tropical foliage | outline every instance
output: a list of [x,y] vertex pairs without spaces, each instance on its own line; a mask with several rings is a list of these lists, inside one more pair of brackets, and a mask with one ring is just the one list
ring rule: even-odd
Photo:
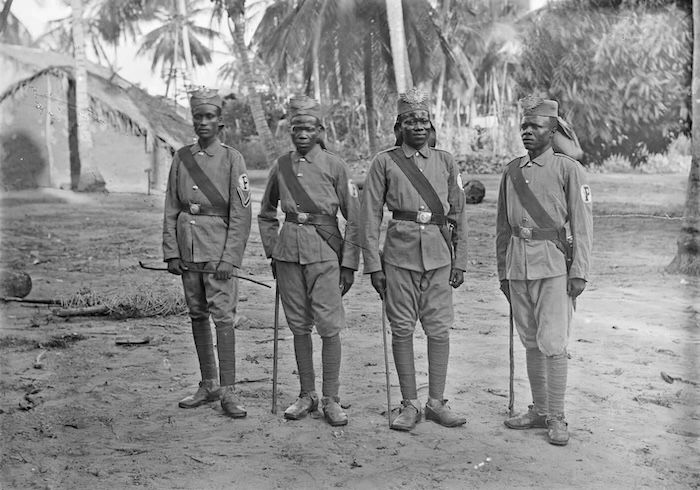
[[570,2],[550,8],[522,22],[522,31],[529,34],[523,38],[522,54],[516,77],[521,94],[538,93],[558,99],[566,116],[573,122],[584,150],[593,161],[600,161],[613,154],[627,154],[635,165],[644,162],[648,153],[660,153],[676,135],[689,129],[692,28],[689,12],[674,5],[639,8],[591,8],[578,2]]

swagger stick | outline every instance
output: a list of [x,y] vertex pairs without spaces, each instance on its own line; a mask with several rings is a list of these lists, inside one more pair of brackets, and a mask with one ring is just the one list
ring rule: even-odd
[[278,285],[276,285],[275,292],[274,322],[273,347],[273,367],[272,390],[272,413],[276,415],[277,409],[277,382],[278,360],[278,344],[279,322],[279,312],[280,294]]
[[386,300],[382,299],[382,333],[383,347],[384,359],[386,382],[387,411],[387,416],[389,427],[391,427],[391,402],[389,365],[388,352],[388,348],[386,336],[386,310],[385,301]]
[[509,313],[509,358],[510,366],[509,389],[509,401],[508,408],[510,417],[514,417],[514,326],[512,306],[511,305]]
[[[250,282],[269,288],[271,288],[271,286],[262,282],[246,277],[242,276],[232,273],[231,277]],[[166,268],[147,265],[140,261],[138,262],[139,266],[143,269],[157,271],[168,271],[167,266]],[[200,273],[215,274],[216,272],[215,270],[211,270],[194,268],[188,268],[187,271],[192,272]]]

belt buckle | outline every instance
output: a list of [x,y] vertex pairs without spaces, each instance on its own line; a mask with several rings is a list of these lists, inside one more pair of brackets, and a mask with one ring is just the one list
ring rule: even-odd
[[419,223],[425,224],[430,223],[432,216],[432,212],[421,211],[417,213],[416,220]]
[[532,238],[532,228],[526,227],[520,227],[520,234],[521,238],[528,240]]
[[200,211],[201,209],[199,204],[195,203],[190,203],[189,206],[189,210],[190,214],[197,215]]
[[297,219],[298,223],[302,224],[306,223],[309,219],[309,214],[307,213],[298,213],[297,215]]

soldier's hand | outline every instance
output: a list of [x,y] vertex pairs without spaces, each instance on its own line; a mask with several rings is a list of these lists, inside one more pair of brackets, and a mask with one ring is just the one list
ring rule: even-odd
[[345,267],[341,267],[340,272],[340,282],[339,287],[341,291],[341,295],[345,295],[349,291],[352,286],[354,282],[354,271],[351,269]]
[[509,281],[507,280],[501,280],[500,283],[500,289],[503,293],[507,299],[510,304],[510,294]]
[[568,295],[575,299],[583,292],[586,286],[586,281],[581,278],[569,278],[567,285],[567,291]]
[[372,285],[379,295],[382,300],[386,299],[385,298],[386,283],[386,279],[385,275],[383,271],[379,271],[371,273],[371,281]]
[[271,265],[271,271],[274,279],[276,279],[277,275],[276,267],[276,263],[275,259],[272,259],[271,262],[270,267]]
[[226,280],[231,279],[233,271],[235,267],[231,264],[226,262],[221,261],[218,265],[214,274],[214,278],[218,280]]
[[177,275],[182,275],[183,272],[187,270],[183,263],[181,259],[177,258],[167,260],[167,269],[169,273]]
[[454,288],[458,288],[464,281],[464,271],[460,269],[456,268],[452,268],[450,275],[450,279],[449,284]]

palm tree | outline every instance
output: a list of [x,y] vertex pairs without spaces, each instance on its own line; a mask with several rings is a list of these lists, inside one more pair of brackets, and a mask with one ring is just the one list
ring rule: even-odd
[[256,91],[256,85],[249,54],[249,49],[245,42],[244,34],[246,25],[245,12],[245,0],[211,0],[215,5],[215,14],[220,20],[225,11],[227,18],[227,24],[239,57],[244,83],[247,88],[248,94],[247,101],[250,107],[257,132],[264,147],[268,165],[272,164],[278,156],[279,152],[266,118],[260,94]]
[[[186,9],[181,1],[177,1],[175,14],[171,9],[160,8],[156,12],[154,17],[160,21],[159,26],[144,35],[143,40],[137,54],[151,53],[152,57],[151,69],[155,71],[158,65],[169,66],[166,78],[166,95],[173,80],[177,81],[176,76],[179,69],[179,60],[184,58],[186,65],[185,86],[193,83],[193,66],[202,66],[211,62],[211,50],[200,38],[204,38],[211,41],[219,36],[218,32],[207,27],[196,25],[194,21],[195,16],[203,12],[204,8],[194,8]],[[175,97],[177,97],[177,84],[175,84]]]
[[407,89],[413,86],[410,64],[408,57],[408,52],[406,46],[406,38],[404,30],[404,21],[402,0],[386,0],[387,17],[391,43],[391,48],[397,91],[400,93],[406,92]]
[[[321,94],[321,102],[328,105],[331,99],[358,96],[355,89],[363,86],[367,126],[372,152],[376,151],[375,117],[381,117],[382,111],[376,111],[374,105],[386,106],[391,94],[396,92],[402,76],[395,74],[396,61],[400,56],[393,56],[386,0],[299,0],[292,2],[280,0],[269,6],[255,33],[254,40],[259,49],[259,53],[269,66],[274,67],[280,80],[284,79],[300,65],[306,88],[320,86],[326,81],[325,94]],[[443,66],[450,66],[449,77],[472,83],[473,77],[467,58],[447,40],[436,21],[436,13],[427,0],[405,0],[401,3],[407,49],[400,58],[410,67],[410,75],[417,84],[430,84],[438,78]],[[321,32],[320,44],[316,42],[313,35]],[[312,48],[317,44],[321,46],[319,51]]]
[[700,0],[693,0],[692,6],[693,26],[693,48],[691,100],[692,108],[692,132],[691,136],[692,146],[692,158],[687,187],[683,221],[680,235],[677,241],[677,254],[667,269],[671,272],[678,272],[695,275],[700,275],[700,122],[700,51]]
[[[78,127],[72,129],[78,140],[78,152],[73,156],[78,162],[71,162],[72,172],[72,187],[80,191],[104,191],[105,183],[97,168],[94,164],[92,150],[92,136],[89,124],[91,111],[89,102],[84,33],[83,28],[83,7],[82,0],[71,0],[73,27],[73,41],[75,64],[75,106],[76,116],[74,124]],[[78,175],[77,181],[73,178],[77,165]]]

